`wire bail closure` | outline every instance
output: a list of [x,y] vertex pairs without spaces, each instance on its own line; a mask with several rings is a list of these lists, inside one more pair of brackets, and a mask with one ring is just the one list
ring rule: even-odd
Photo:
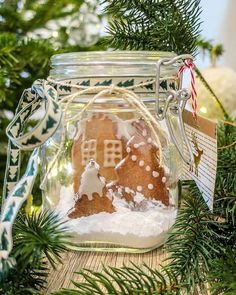
[[[192,59],[194,58],[190,55],[186,54],[184,55],[180,55],[173,58],[164,58],[159,60],[156,64],[156,87],[155,91],[156,103],[155,107],[156,109],[156,118],[160,121],[165,119],[166,123],[171,139],[175,145],[180,155],[185,162],[192,167],[194,164],[194,158],[193,156],[194,152],[188,139],[185,129],[183,119],[183,112],[185,108],[187,102],[190,97],[194,95],[193,99],[195,107],[196,107],[196,92],[194,86],[194,79],[192,70],[191,71],[191,76],[192,94],[187,88],[182,88],[183,72],[185,67],[189,68],[193,66]],[[161,70],[162,66],[169,66],[171,65],[175,65],[180,68],[180,69],[177,75],[180,78],[179,85],[180,90],[175,90],[168,88],[166,94],[166,99],[161,99],[160,96]],[[175,132],[171,120],[171,115],[178,118],[179,129],[187,148],[187,149],[190,158],[186,158],[175,135]],[[194,116],[196,119],[196,108],[193,111]],[[186,61],[190,62],[186,66]],[[166,87],[169,87],[168,82]]]

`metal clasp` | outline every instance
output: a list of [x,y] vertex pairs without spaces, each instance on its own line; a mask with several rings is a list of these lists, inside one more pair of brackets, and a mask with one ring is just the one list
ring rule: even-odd
[[[169,89],[166,93],[166,98],[161,100],[160,95],[161,73],[161,66],[167,66],[174,65],[177,67],[181,67],[184,63],[184,59],[193,59],[192,55],[181,55],[174,58],[167,58],[161,59],[157,62],[156,85],[156,116],[159,121],[165,119],[166,123],[171,139],[175,145],[179,153],[184,161],[192,167],[194,163],[194,159],[193,155],[194,153],[189,140],[186,133],[183,120],[183,111],[185,108],[187,101],[191,96],[191,95],[188,89],[182,88],[182,81],[183,77],[182,72],[179,76],[179,90]],[[175,133],[171,120],[171,114],[178,118],[179,129],[187,148],[189,157],[187,160],[183,152],[181,146],[178,142]]]

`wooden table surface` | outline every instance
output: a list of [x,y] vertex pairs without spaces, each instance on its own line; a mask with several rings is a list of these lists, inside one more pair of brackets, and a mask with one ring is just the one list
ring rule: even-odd
[[57,270],[52,270],[50,274],[48,279],[48,283],[46,289],[42,294],[49,294],[53,291],[59,290],[61,288],[69,288],[73,289],[74,287],[70,280],[80,281],[79,275],[75,274],[76,271],[86,268],[97,271],[102,269],[102,265],[119,267],[124,264],[128,265],[132,262],[138,265],[145,263],[152,268],[160,269],[160,263],[164,265],[163,261],[167,256],[166,252],[161,248],[154,250],[143,254],[119,253],[91,252],[83,252],[69,251],[63,255],[63,264],[57,266]]

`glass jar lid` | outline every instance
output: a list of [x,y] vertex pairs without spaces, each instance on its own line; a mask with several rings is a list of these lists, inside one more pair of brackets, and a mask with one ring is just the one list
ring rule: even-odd
[[[51,67],[50,76],[56,79],[61,79],[79,77],[107,77],[116,76],[149,77],[155,77],[157,69],[156,67],[158,60],[165,58],[172,58],[176,56],[176,54],[171,52],[153,51],[91,51],[89,52],[80,52],[66,53],[55,55],[51,58]],[[161,75],[164,76],[168,76],[175,75],[178,70],[178,66],[169,66],[163,67]]]

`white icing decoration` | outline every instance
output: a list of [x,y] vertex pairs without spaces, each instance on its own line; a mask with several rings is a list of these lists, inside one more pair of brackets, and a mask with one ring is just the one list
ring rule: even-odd
[[134,120],[123,120],[118,117],[114,115],[109,114],[108,117],[109,118],[115,123],[116,123],[117,127],[117,133],[116,135],[118,139],[125,138],[128,140],[130,139],[130,138],[134,133],[134,126],[133,128],[132,124]]
[[119,162],[122,158],[122,144],[120,140],[104,140],[104,161],[103,166],[106,167],[115,167],[117,162],[118,160]]
[[134,148],[139,148],[141,146],[145,145],[145,142],[139,142],[141,143],[136,143],[134,144]]
[[145,128],[142,132],[142,134],[145,138],[147,135],[147,130]]
[[148,189],[151,190],[152,190],[154,186],[152,185],[154,184],[148,184]]
[[120,186],[118,189],[118,193],[121,194],[122,192],[122,188]]
[[115,169],[117,169],[121,167],[124,163],[125,162],[125,158],[123,159],[116,165]]
[[160,174],[156,171],[153,171],[152,174],[153,177],[157,178],[159,175]]
[[97,140],[93,139],[89,139],[91,140],[86,140],[82,142],[81,147],[82,161],[81,161],[83,166],[87,165],[89,161],[89,160],[93,159],[96,160],[97,155],[96,150],[97,144]]
[[129,187],[125,187],[125,191],[126,193],[130,193],[130,188]]
[[148,143],[152,143],[152,139],[149,137],[147,141]]
[[162,182],[165,183],[166,181],[166,177],[162,177]]
[[96,114],[92,113],[88,115],[83,119],[78,122],[77,129],[78,129],[76,135],[75,140],[76,140],[82,135],[86,135],[86,128],[87,122],[91,122],[93,119],[97,119],[104,120],[107,118],[111,120],[117,128],[116,129],[117,133],[116,136],[118,139],[125,138],[128,140],[134,135],[135,129],[132,125],[133,121],[134,122],[133,118],[132,120],[123,120],[116,116],[117,115],[109,114],[104,114],[102,115],[98,113]]
[[144,161],[142,160],[140,161],[139,162],[139,166],[142,167],[144,166]]
[[93,198],[92,193],[98,193],[101,197],[103,193],[103,189],[105,185],[105,183],[104,178],[98,176],[99,166],[95,161],[91,160],[87,165],[81,177],[80,187],[79,190],[79,194],[80,196],[85,195],[87,195],[88,199],[92,201]]
[[151,168],[148,164],[145,168],[146,171],[150,171],[151,169]]
[[106,195],[111,201],[113,198],[114,193],[112,189],[108,189],[108,191]]
[[105,177],[101,176],[100,177],[101,180],[104,184],[106,181]]
[[142,186],[137,186],[137,191],[140,191],[138,192],[142,191]]
[[142,196],[144,195],[138,192],[134,195],[134,198],[133,198],[135,202],[139,204],[143,201],[145,200],[144,196]]
[[132,161],[136,161],[137,160],[137,156],[136,155],[132,155],[131,157]]
[[129,153],[131,152],[131,148],[129,147],[128,146],[126,150],[128,154]]

